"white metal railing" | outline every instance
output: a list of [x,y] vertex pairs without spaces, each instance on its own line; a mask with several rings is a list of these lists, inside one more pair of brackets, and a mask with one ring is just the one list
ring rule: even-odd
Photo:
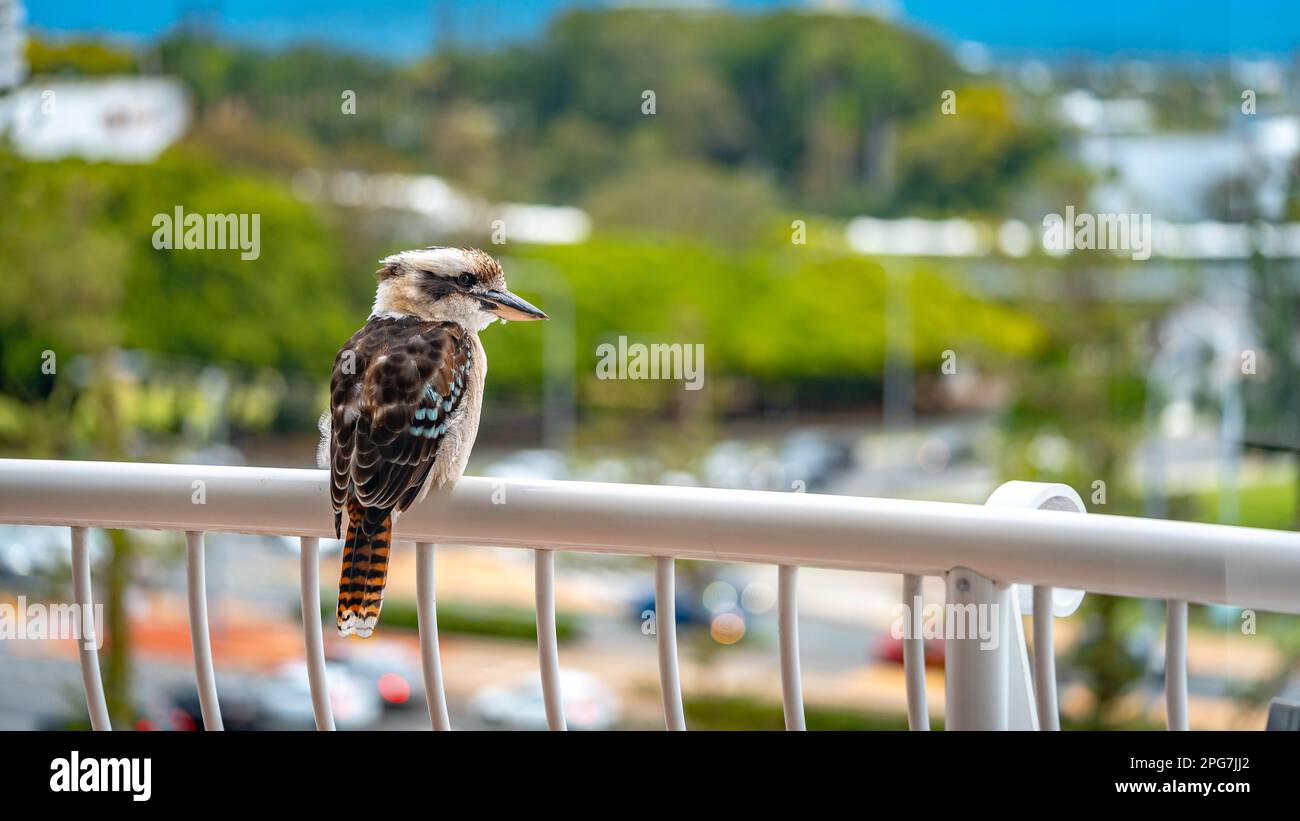
[[[788,730],[804,728],[798,652],[797,569],[801,566],[903,574],[902,599],[910,608],[918,599],[923,575],[945,578],[948,602],[998,606],[1006,636],[996,649],[981,649],[979,639],[946,637],[946,725],[961,728],[1058,728],[1051,620],[1076,608],[1085,591],[1166,600],[1166,697],[1170,728],[1186,729],[1186,603],[1192,601],[1300,614],[1300,533],[1087,514],[1076,492],[1062,485],[1009,482],[980,505],[693,488],[465,477],[451,493],[434,494],[402,516],[394,537],[417,544],[417,597],[422,665],[433,728],[449,729],[437,636],[433,564],[434,544],[500,545],[534,549],[539,658],[549,727],[564,729],[554,611],[554,552],[566,550],[656,557],[655,582],[659,665],[666,727],[684,730],[673,597],[675,558],[774,564],[779,569],[778,615],[782,694]],[[302,542],[300,578],[306,657],[317,727],[333,730],[325,673],[319,600],[318,538],[334,536],[327,474],[318,470],[0,459],[0,523],[70,526],[74,596],[82,606],[93,603],[86,527],[168,530],[187,533],[187,586],[197,685],[206,729],[220,729],[203,582],[203,533],[214,531],[299,536]],[[918,636],[904,643],[909,726],[928,730],[923,643]],[[94,729],[109,729],[94,641],[78,642],[88,708]],[[1019,618],[1023,607],[1034,616],[1034,662],[1032,678]],[[1021,604],[1019,585],[1034,588]]]

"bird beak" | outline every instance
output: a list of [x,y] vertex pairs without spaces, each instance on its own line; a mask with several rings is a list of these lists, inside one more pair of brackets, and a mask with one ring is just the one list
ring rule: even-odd
[[485,309],[504,320],[524,321],[548,319],[547,315],[542,311],[516,295],[508,291],[499,291],[494,290],[485,292],[479,295],[494,305]]

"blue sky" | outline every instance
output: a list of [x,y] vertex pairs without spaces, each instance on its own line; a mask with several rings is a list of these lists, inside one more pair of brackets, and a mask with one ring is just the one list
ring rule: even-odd
[[[53,0],[27,0],[28,16],[32,26],[56,32],[92,32],[151,38],[171,27],[187,9],[217,13],[222,33],[271,46],[302,40],[324,41],[379,55],[402,58],[423,52],[450,20],[459,39],[488,43],[527,36],[539,30],[555,12],[578,4],[595,5],[593,0],[380,0]],[[1094,0],[1087,2],[1052,0],[869,0],[856,4],[883,7],[893,15],[950,40],[975,40],[998,48],[1219,56],[1290,52],[1300,37],[1300,3],[1295,0]],[[747,10],[807,4],[775,0],[737,0],[719,4]]]

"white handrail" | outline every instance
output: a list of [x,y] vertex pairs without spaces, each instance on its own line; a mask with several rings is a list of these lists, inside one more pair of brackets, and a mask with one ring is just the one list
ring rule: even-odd
[[223,727],[217,692],[211,645],[206,592],[204,536],[202,532],[189,531],[185,533],[187,545],[187,595],[189,623],[197,689],[204,729],[208,731],[221,731]]
[[[932,502],[693,488],[465,477],[451,493],[434,493],[402,517],[395,538],[443,543],[483,544],[936,575],[961,565],[998,581],[1084,589],[1107,594],[1221,604],[1300,614],[1300,533],[1103,515]],[[0,460],[0,522],[72,526],[214,531],[328,537],[334,532],[325,471],[267,468],[21,460]],[[206,504],[191,503],[195,481],[206,483]],[[510,505],[492,504],[503,484],[509,493]]]
[[[403,519],[402,536],[417,540],[417,590],[422,657],[431,719],[436,729],[448,729],[434,610],[432,537],[471,544],[507,544],[534,549],[538,653],[548,726],[565,729],[555,618],[554,553],[559,549],[655,556],[659,662],[668,729],[684,729],[675,642],[674,557],[778,564],[782,687],[787,729],[804,728],[798,653],[797,576],[799,566],[902,572],[905,602],[918,607],[922,574],[942,566],[950,602],[989,604],[1020,640],[1018,656],[983,651],[977,637],[946,637],[948,724],[951,729],[1025,727],[1058,728],[1051,619],[1075,608],[1083,590],[1074,590],[1073,604],[1053,602],[1053,585],[1167,599],[1166,696],[1170,729],[1187,729],[1186,633],[1188,600],[1300,613],[1300,596],[1293,582],[1300,564],[1300,535],[1287,532],[1104,516],[1060,515],[1084,506],[1067,486],[1009,482],[1000,487],[986,506],[570,482],[468,480],[453,493],[436,494]],[[325,472],[281,469],[0,460],[0,522],[71,526],[73,591],[82,611],[79,650],[88,709],[94,729],[110,728],[95,648],[87,526],[179,530],[186,532],[188,601],[196,678],[206,728],[220,729],[204,584],[204,531],[299,535],[302,543],[300,578],[309,679],[319,729],[333,729],[326,686],[318,603],[318,535],[329,512]],[[904,645],[910,727],[926,727],[923,646],[915,635]],[[1036,684],[1031,695],[1022,635],[1014,620],[1014,583],[1033,585]],[[515,503],[503,515],[495,498],[506,483]],[[1014,666],[1018,688],[1007,686]]]

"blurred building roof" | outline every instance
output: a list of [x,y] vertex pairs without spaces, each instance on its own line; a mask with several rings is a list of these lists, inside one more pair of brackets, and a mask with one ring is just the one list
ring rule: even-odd
[[1210,205],[1217,187],[1233,181],[1244,184],[1254,201],[1240,203],[1267,217],[1279,214],[1285,201],[1290,164],[1300,150],[1300,118],[1292,116],[1243,117],[1237,129],[1212,133],[1085,135],[1078,141],[1077,155],[1086,165],[1109,178],[1094,190],[1096,208],[1101,211],[1139,211],[1152,213],[1161,219],[1191,221],[1216,217]]
[[169,77],[121,77],[79,80],[42,80],[18,89],[0,99],[0,132],[6,132],[19,153],[31,159],[50,160],[73,156],[93,160],[132,163],[150,162],[184,134],[191,117],[190,100],[181,83]]
[[416,214],[427,221],[431,230],[444,233],[501,231],[502,239],[539,244],[569,244],[583,241],[590,234],[591,222],[587,213],[577,207],[526,203],[491,203],[481,198],[464,193],[441,177],[427,174],[415,175],[391,173],[372,174],[354,171],[327,173],[309,167],[298,172],[293,179],[293,190],[300,199],[307,201],[325,200],[344,207],[399,210]]
[[1074,89],[1061,95],[1057,101],[1057,115],[1063,123],[1090,134],[1119,134],[1148,133],[1154,129],[1155,115],[1150,103],[1138,98],[1102,99],[1083,89]]

